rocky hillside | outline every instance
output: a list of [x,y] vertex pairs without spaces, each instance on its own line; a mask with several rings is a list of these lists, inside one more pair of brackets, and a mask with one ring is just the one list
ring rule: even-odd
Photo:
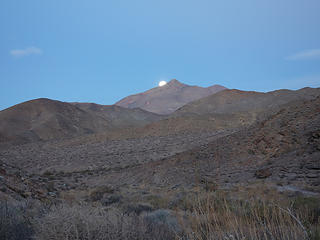
[[176,155],[163,161],[150,165],[155,175],[149,175],[150,184],[160,183],[166,185],[170,184],[187,186],[201,181],[214,183],[221,186],[226,186],[238,183],[247,184],[255,182],[262,179],[276,186],[280,189],[296,189],[296,191],[312,191],[316,194],[320,194],[320,96],[312,100],[303,100],[292,102],[284,106],[277,112],[266,119],[230,135],[224,136],[209,143],[185,152]]
[[145,92],[129,96],[117,102],[116,105],[123,107],[130,108],[140,108],[150,112],[161,114],[169,114],[173,112],[184,105],[188,103],[208,96],[218,92],[226,89],[224,86],[216,85],[206,88],[195,86],[190,86],[182,83],[175,79],[173,79],[165,85],[161,87],[157,87],[149,90]]
[[139,108],[130,109],[122,107],[115,105],[101,105],[93,103],[71,103],[81,109],[92,114],[100,117],[111,123],[113,127],[117,128],[128,127],[140,127],[152,122],[157,121],[163,118],[163,116],[143,110]]
[[295,91],[285,90],[281,90],[264,93],[260,92],[233,90],[225,90],[220,92],[190,103],[180,108],[165,119],[148,124],[142,129],[137,130],[135,134],[152,135],[163,135],[187,131],[188,132],[209,131],[233,129],[237,129],[243,127],[248,126],[259,120],[262,120],[278,111],[286,104],[297,101],[314,99],[320,95],[320,88],[305,88]]
[[66,138],[77,137],[89,134],[105,132],[109,132],[120,128],[137,127],[156,121],[162,118],[161,116],[138,109],[128,109],[117,106],[106,106],[94,104],[80,103],[76,103],[72,104],[48,99],[37,99],[16,105],[10,108],[0,111],[0,143],[5,144],[17,144],[26,143],[43,140],[61,139]]
[[25,102],[4,110],[0,112],[0,132],[2,141],[20,143],[60,138],[77,136],[104,130],[111,128],[111,124],[102,118],[98,118],[70,104],[58,101],[47,99],[37,99],[31,101]]
[[244,91],[233,89],[228,89],[190,103],[177,110],[174,114],[176,116],[180,116],[194,114],[198,115],[211,114],[226,114],[244,112],[254,112],[259,113],[278,109],[282,105],[292,101],[313,99],[320,95],[320,88],[304,88],[296,91],[290,90],[279,90],[263,93],[264,92]]

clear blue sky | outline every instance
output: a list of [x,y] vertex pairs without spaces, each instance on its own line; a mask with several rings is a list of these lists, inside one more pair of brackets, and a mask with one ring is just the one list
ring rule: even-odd
[[196,0],[85,0],[0,0],[0,109],[31,99],[43,97],[65,101],[95,102],[102,104],[112,104],[123,97],[155,87],[160,80],[168,80],[175,78],[186,84],[204,86],[219,84],[232,88],[247,90],[267,91],[281,88],[296,89],[306,86],[320,87],[320,0],[268,0],[264,1],[250,0]]

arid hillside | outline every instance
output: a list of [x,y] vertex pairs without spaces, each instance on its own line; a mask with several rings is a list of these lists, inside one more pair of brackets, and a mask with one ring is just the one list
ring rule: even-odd
[[209,114],[219,114],[242,113],[254,112],[256,114],[272,110],[277,110],[282,105],[292,101],[306,99],[313,99],[320,95],[320,88],[304,88],[296,91],[290,90],[279,90],[263,93],[264,92],[243,91],[232,89],[225,90],[193,102],[186,105],[177,110],[173,115],[176,116],[182,116],[192,114],[200,115]]
[[[174,187],[188,189],[196,186],[209,184],[226,188],[236,185],[254,184],[262,180],[275,188],[310,192],[315,195],[319,194],[319,152],[320,96],[319,89],[305,88],[297,91],[282,90],[266,93],[248,92],[236,90],[225,90],[188,104],[169,116],[162,116],[139,109],[128,109],[117,106],[105,106],[88,103],[66,103],[45,99],[40,99],[20,104],[0,112],[2,144],[0,152],[0,162],[21,169],[24,173],[24,178],[30,180],[35,187],[38,183],[45,189],[48,182],[46,175],[52,177],[53,195],[57,197],[64,192],[72,190],[76,193],[92,189],[105,184],[124,190],[134,186],[140,189],[147,185],[152,189],[163,188],[164,193]],[[18,141],[19,145],[10,143]]]
[[286,90],[279,90],[265,93],[248,91],[232,90],[225,90],[193,102],[187,104],[162,120],[153,122],[135,131],[136,136],[141,135],[145,136],[152,135],[164,135],[172,133],[185,132],[191,132],[225,130],[236,130],[262,120],[278,111],[289,103],[297,101],[314,99],[320,95],[320,88],[304,88],[296,91]]
[[149,123],[160,120],[164,118],[164,116],[149,112],[139,108],[130,109],[122,107],[115,105],[101,105],[93,103],[71,103],[81,109],[92,114],[100,117],[104,119],[109,122],[111,122],[113,127],[117,128],[128,127],[138,127],[143,126]]
[[10,142],[15,143],[26,143],[34,141],[78,136],[80,135],[93,133],[98,131],[110,129],[112,124],[104,119],[96,117],[70,104],[48,99],[37,99],[31,101],[25,102],[4,110],[0,112],[0,126],[1,142],[6,143]]
[[150,184],[159,183],[159,178],[162,185],[176,185],[189,186],[197,182],[210,182],[224,187],[238,183],[247,184],[256,182],[260,179],[275,185],[280,189],[301,189],[313,191],[318,195],[320,191],[320,96],[315,99],[295,101],[283,106],[280,110],[267,118],[239,131],[217,139],[212,142],[176,155],[163,161],[150,165],[154,174],[149,176]]
[[0,111],[0,143],[5,145],[12,144],[17,144],[28,143],[38,141],[43,141],[76,137],[95,133],[108,132],[121,128],[138,127],[154,121],[160,120],[162,116],[139,109],[128,109],[117,106],[106,106],[88,103],[76,103],[72,104],[48,99],[36,99],[16,105],[10,108]]
[[[233,219],[243,210],[243,216],[247,216],[247,208],[242,207],[244,202],[278,201],[275,203],[290,207],[298,203],[303,207],[302,212],[308,211],[306,219],[316,227],[318,223],[320,190],[320,102],[319,89],[304,89],[296,91],[279,91],[268,93],[261,93],[227,90],[196,102],[190,103],[173,114],[165,117],[137,109],[126,109],[116,106],[102,106],[94,104],[72,104],[44,99],[27,102],[1,112],[3,133],[17,126],[17,131],[8,131],[22,142],[12,145],[5,134],[0,152],[0,200],[16,204],[28,204],[24,214],[38,210],[37,218],[41,219],[45,211],[50,230],[52,222],[51,214],[58,214],[58,225],[65,224],[62,218],[72,206],[81,206],[77,212],[81,212],[88,207],[105,211],[112,209],[119,212],[120,216],[134,216],[143,218],[149,214],[165,213],[166,224],[174,219],[177,224],[174,229],[180,229],[176,215],[186,216],[196,208],[200,211],[201,201],[208,197],[227,207],[230,201],[235,201],[230,206],[235,215]],[[47,214],[48,206],[61,206],[67,204],[66,210],[51,209]],[[21,141],[21,134],[26,134],[25,143]],[[281,214],[263,216],[272,219]],[[90,214],[84,212],[83,219],[87,219]],[[100,213],[91,220],[94,224]],[[235,203],[240,205],[238,209],[233,209]],[[184,224],[188,224],[188,220],[182,217]],[[90,126],[91,132],[84,132]],[[229,219],[224,226],[229,226]],[[221,205],[217,205],[217,209],[221,209]],[[116,120],[123,117],[123,121]],[[142,124],[138,124],[141,118]]]

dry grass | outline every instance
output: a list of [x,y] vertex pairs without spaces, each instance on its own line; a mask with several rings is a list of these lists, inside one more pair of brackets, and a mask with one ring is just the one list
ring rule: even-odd
[[0,239],[7,240],[27,240],[32,238],[33,230],[27,212],[28,204],[10,204],[6,201],[0,201]]
[[145,218],[140,217],[136,215],[125,215],[116,210],[109,210],[107,211],[101,208],[85,206],[75,206],[61,205],[57,207],[53,207],[44,217],[39,218],[35,225],[36,234],[34,239],[42,240],[46,239],[57,240],[65,239],[82,240],[158,240],[165,239],[169,240],[175,238],[175,234],[168,227],[163,224],[158,224]]
[[230,200],[226,198],[207,195],[206,197],[198,199],[194,204],[193,211],[189,214],[188,225],[184,227],[188,240],[276,240],[274,239],[289,240],[319,239],[319,216],[315,216],[313,209],[304,208],[304,210],[296,208],[280,205],[270,202],[266,202],[255,200],[248,201]]

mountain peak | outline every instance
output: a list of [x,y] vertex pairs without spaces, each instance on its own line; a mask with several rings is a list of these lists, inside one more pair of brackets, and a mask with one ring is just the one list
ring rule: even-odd
[[157,87],[141,93],[129,96],[117,102],[116,105],[123,107],[130,108],[140,108],[147,111],[159,114],[169,114],[173,112],[182,106],[192,101],[197,100],[201,98],[206,97],[217,92],[226,89],[221,86],[214,86],[207,88],[200,87],[196,86],[191,86],[180,82],[176,79],[172,79],[165,85],[161,87]]
[[180,88],[182,87],[189,86],[180,82],[176,79],[173,79],[169,81],[166,85],[168,87]]
[[176,79],[172,79],[166,84],[175,85],[184,85],[184,84],[180,82]]

